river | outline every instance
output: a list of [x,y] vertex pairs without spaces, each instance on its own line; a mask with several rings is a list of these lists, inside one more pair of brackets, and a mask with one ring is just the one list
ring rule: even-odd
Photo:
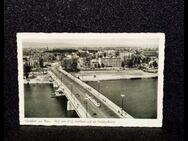
[[[96,82],[87,82],[89,85],[98,90],[102,93],[113,102],[121,107],[122,105],[122,99],[120,95],[123,94],[125,95],[123,103],[123,107],[129,114],[135,118],[156,118],[157,114],[157,79],[140,79],[138,80],[113,80],[101,81],[100,83]],[[69,117],[78,117],[75,111],[67,111],[67,100],[65,97],[57,98],[51,98],[51,93],[54,92],[52,84],[25,84],[24,87],[25,113],[25,117],[40,117],[47,118],[54,117],[52,118]]]
[[88,84],[97,90],[98,90],[98,88],[101,93],[112,101],[119,106],[122,107],[122,97],[119,95],[124,94],[125,96],[123,100],[123,109],[129,113],[129,114],[135,118],[156,118],[157,114],[157,79],[145,79],[127,80],[123,79],[121,80],[117,80],[101,81],[100,83],[96,82],[88,82]]
[[67,101],[66,97],[52,98],[51,95],[54,92],[52,84],[25,84],[24,87],[24,91],[25,109],[25,117],[36,118],[36,117],[47,118],[55,118],[68,117],[66,118],[73,117],[78,117],[78,116],[75,111],[67,111]]

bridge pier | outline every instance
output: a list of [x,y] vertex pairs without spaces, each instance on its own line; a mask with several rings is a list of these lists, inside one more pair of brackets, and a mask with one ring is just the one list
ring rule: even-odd
[[58,84],[55,82],[53,82],[53,87],[56,88],[58,87]]
[[71,102],[68,100],[67,103],[67,111],[75,110]]

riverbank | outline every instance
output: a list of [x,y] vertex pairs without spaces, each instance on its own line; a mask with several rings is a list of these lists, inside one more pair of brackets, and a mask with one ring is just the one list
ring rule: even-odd
[[29,78],[27,79],[28,80],[24,79],[24,84],[29,84],[44,83],[49,84],[54,83],[50,80],[52,80],[51,76],[48,74],[41,74],[43,73],[39,74],[39,72],[36,76],[36,77]]
[[156,78],[158,77],[158,73],[152,73],[144,72],[141,70],[136,69],[132,69],[130,70],[116,70],[100,71],[81,71],[77,73],[72,73],[73,75],[83,81],[95,81],[106,80],[110,80],[127,79],[143,79],[152,78]]

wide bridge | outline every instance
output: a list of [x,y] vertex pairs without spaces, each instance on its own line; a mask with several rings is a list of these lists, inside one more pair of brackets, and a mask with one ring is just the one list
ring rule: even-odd
[[84,118],[134,118],[131,116],[123,110],[122,109],[96,90],[84,82],[68,73],[62,69],[61,68],[60,66],[55,66],[50,69],[48,73],[50,74],[54,81],[54,85],[58,86],[58,91],[62,92],[55,95],[58,96],[64,95],[68,99],[67,106],[67,110],[75,110],[77,113],[79,117]]

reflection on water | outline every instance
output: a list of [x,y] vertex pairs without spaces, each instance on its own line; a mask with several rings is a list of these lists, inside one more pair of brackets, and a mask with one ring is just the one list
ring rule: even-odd
[[24,87],[24,91],[25,109],[25,117],[38,117],[45,118],[51,117],[51,118],[70,117],[78,117],[75,111],[67,111],[67,101],[66,97],[52,98],[51,97],[51,93],[53,93],[54,92],[53,87],[51,84],[25,84]]
[[135,118],[156,118],[157,116],[157,79],[138,79],[136,80],[119,80],[101,81],[100,83],[96,82],[88,82],[86,83],[98,90],[108,98],[119,106],[122,107],[122,99],[120,95],[123,94],[125,95],[123,103],[123,109],[124,109],[131,115]]

